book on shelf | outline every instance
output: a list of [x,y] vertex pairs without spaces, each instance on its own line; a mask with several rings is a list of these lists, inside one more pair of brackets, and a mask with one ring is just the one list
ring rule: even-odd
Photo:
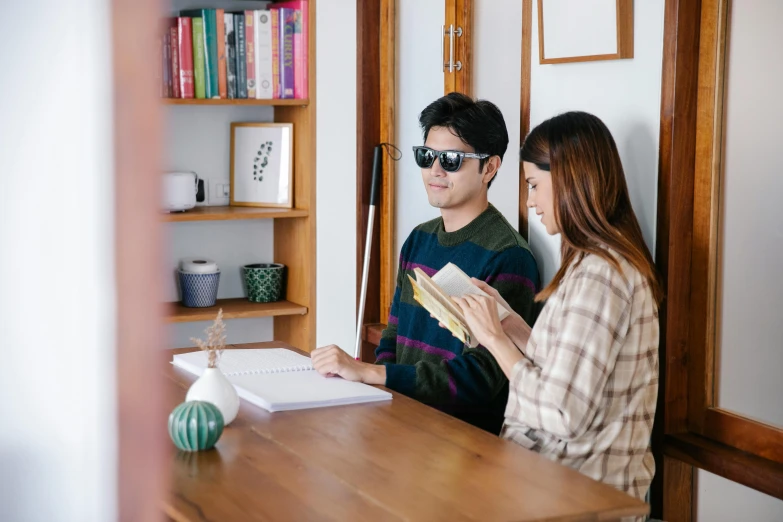
[[194,81],[194,86],[195,98],[200,99],[206,98],[205,75],[205,61],[203,41],[204,39],[204,30],[203,19],[199,17],[191,18],[192,26],[193,59]]
[[267,9],[262,9],[227,12],[223,9],[186,9],[179,12],[180,16],[165,19],[159,38],[159,82],[162,97],[180,98],[263,99],[308,99],[308,30],[308,4],[306,0],[290,0],[273,4]]
[[[414,269],[415,279],[408,274],[413,289],[414,299],[451,332],[456,337],[471,348],[475,348],[478,344],[465,319],[459,307],[453,302],[452,297],[462,297],[469,294],[487,297],[491,296],[473,284],[469,276],[452,263],[448,264],[431,277],[418,267]],[[495,300],[500,320],[504,319],[511,313],[502,305]]]
[[217,61],[216,61],[218,81],[218,94],[219,98],[223,99],[227,98],[227,76],[226,53],[226,42],[225,33],[226,29],[225,18],[225,9],[215,9],[216,29],[216,39]]
[[227,85],[227,98],[232,99],[237,98],[237,83],[236,41],[234,21],[234,15],[231,13],[224,13],[225,33],[226,61]]
[[244,12],[234,14],[234,26],[236,42],[237,81],[237,98],[243,99],[247,99],[247,69],[245,23],[245,19]]
[[194,88],[193,53],[192,38],[192,30],[191,19],[187,17],[177,17],[178,32],[177,36],[178,42],[178,61],[179,65],[178,76],[181,97],[187,99],[195,97]]

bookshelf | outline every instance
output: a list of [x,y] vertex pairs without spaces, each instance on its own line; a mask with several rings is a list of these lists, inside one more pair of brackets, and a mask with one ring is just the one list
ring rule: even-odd
[[[169,323],[179,323],[212,320],[222,307],[225,319],[273,317],[274,340],[310,352],[315,348],[316,235],[315,208],[316,201],[315,184],[316,169],[315,160],[315,59],[315,5],[317,0],[308,0],[308,57],[309,99],[182,99],[162,98],[161,103],[167,106],[181,106],[177,111],[187,111],[189,106],[215,106],[215,111],[220,111],[222,107],[247,107],[249,111],[258,111],[257,106],[268,106],[274,110],[273,123],[293,123],[293,177],[294,209],[216,206],[197,207],[183,213],[161,214],[161,221],[169,223],[190,222],[198,226],[198,222],[250,220],[273,220],[273,260],[286,266],[285,300],[273,303],[253,303],[240,296],[218,300],[216,306],[207,308],[186,308],[177,303],[168,303],[166,317]],[[210,6],[228,10],[236,6],[236,2],[215,0]],[[243,118],[247,121],[255,120],[257,112],[250,112]],[[263,342],[270,339],[256,339]]]

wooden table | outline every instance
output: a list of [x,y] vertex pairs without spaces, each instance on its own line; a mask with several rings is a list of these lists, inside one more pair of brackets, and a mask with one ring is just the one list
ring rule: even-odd
[[[389,520],[480,520],[551,521],[614,520],[624,516],[647,514],[648,505],[510,442],[501,439],[395,392],[392,401],[368,404],[271,413],[242,401],[238,417],[225,430],[213,451],[190,453],[174,450],[171,494],[164,508],[167,515],[176,521],[322,520],[379,522]],[[171,387],[171,408],[183,401],[193,376],[167,363],[166,374]],[[234,347],[269,347],[269,342]]]

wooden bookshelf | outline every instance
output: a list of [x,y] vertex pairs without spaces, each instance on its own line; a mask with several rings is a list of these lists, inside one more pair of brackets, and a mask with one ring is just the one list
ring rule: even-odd
[[227,105],[252,106],[309,106],[309,99],[194,99],[166,98],[161,98],[164,104],[171,105],[214,105],[218,106]]
[[168,222],[218,221],[235,220],[278,219],[306,217],[309,215],[309,211],[304,209],[291,209],[244,207],[216,206],[199,206],[184,212],[169,213],[160,215],[162,220]]
[[215,306],[203,308],[187,308],[178,303],[170,303],[167,313],[167,321],[175,323],[213,320],[222,307],[224,319],[231,319],[292,316],[302,316],[308,313],[307,307],[288,301],[281,301],[270,303],[255,303],[243,298],[231,298],[227,299],[218,299]]
[[[213,320],[218,310],[222,306],[225,319],[274,317],[274,340],[310,353],[315,347],[316,303],[316,217],[315,213],[316,197],[316,83],[315,79],[316,47],[316,3],[323,0],[308,0],[308,57],[309,99],[185,99],[161,98],[161,104],[178,112],[188,110],[187,106],[214,106],[217,112],[223,107],[248,108],[247,116],[235,116],[238,121],[251,121],[259,116],[251,107],[268,106],[273,108],[272,123],[293,123],[293,191],[294,209],[275,209],[244,207],[197,207],[186,212],[161,215],[161,222],[234,221],[256,219],[273,219],[273,261],[286,265],[285,301],[265,304],[252,303],[243,298],[218,300],[216,307],[193,309],[172,303],[167,312],[167,319],[170,323]],[[221,0],[216,7],[230,8],[234,3]]]

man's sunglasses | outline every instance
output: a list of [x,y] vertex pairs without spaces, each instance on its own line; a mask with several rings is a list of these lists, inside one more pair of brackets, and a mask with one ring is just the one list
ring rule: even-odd
[[451,172],[457,172],[461,166],[464,158],[484,159],[491,156],[488,154],[480,154],[457,151],[437,151],[424,146],[413,146],[415,162],[421,168],[431,168],[436,157],[437,157],[441,167],[444,171]]

